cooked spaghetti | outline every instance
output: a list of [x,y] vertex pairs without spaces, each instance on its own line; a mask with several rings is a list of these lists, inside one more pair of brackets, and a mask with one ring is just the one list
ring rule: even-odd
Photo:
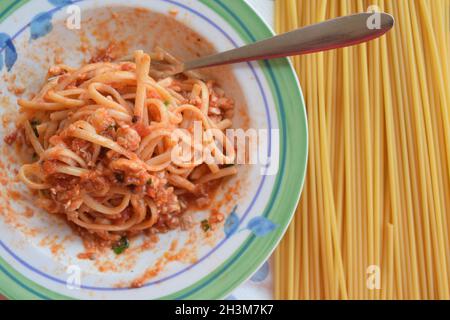
[[[191,223],[183,214],[191,201],[200,206],[208,205],[213,187],[224,177],[236,174],[237,170],[233,163],[235,157],[233,148],[225,148],[230,143],[224,133],[231,126],[234,104],[213,81],[204,82],[196,74],[186,73],[169,77],[163,75],[179,61],[159,48],[155,53],[149,54],[139,51],[134,52],[134,62],[112,62],[108,57],[94,60],[78,69],[63,65],[54,66],[49,71],[47,82],[39,93],[30,100],[18,99],[21,112],[14,137],[17,142],[23,145],[34,160],[19,169],[19,178],[30,188],[38,193],[38,205],[51,213],[61,214],[84,234],[111,242],[116,241],[126,235],[132,235],[145,231],[153,233],[186,227]],[[195,121],[200,121],[202,130],[213,129],[220,134],[225,146],[215,145],[212,152],[213,156],[227,162],[186,161],[182,162],[173,159],[172,152],[176,145],[171,134],[177,129],[185,129],[183,139],[190,139]]]

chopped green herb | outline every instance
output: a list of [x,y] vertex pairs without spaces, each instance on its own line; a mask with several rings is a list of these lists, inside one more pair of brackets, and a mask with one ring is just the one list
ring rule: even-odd
[[164,104],[166,107],[170,105],[170,101],[164,101]]
[[38,159],[38,155],[35,153],[33,153],[32,157],[32,161],[37,161]]
[[127,237],[125,236],[124,236],[115,244],[114,244],[112,248],[114,252],[118,255],[124,252],[129,246],[129,241]]
[[39,139],[39,134],[37,128],[37,127],[40,123],[40,121],[36,119],[32,119],[30,122],[31,128],[32,126],[33,131],[37,138],[38,137]]
[[208,220],[206,219],[204,220],[202,220],[201,223],[201,228],[204,229],[202,230],[206,232],[210,229],[210,225]]
[[107,130],[117,130],[117,124],[112,124],[108,126]]
[[147,184],[148,186],[152,186],[153,182],[152,183],[152,178],[150,178],[149,180],[148,178]]

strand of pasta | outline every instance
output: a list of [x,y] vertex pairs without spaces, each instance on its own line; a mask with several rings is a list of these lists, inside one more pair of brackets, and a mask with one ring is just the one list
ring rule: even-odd
[[[442,168],[442,174],[438,175],[439,188],[441,200],[450,197],[450,179],[446,179],[446,177],[450,176],[450,172],[445,164],[447,160],[447,156],[446,152],[438,152],[436,159],[439,168]],[[431,8],[434,16],[433,22],[438,34],[445,28],[445,15],[450,9],[449,7],[445,5],[445,2],[450,3],[448,0],[440,0],[437,5]],[[439,145],[444,145],[445,143],[444,129],[443,128],[445,119],[441,118],[443,117],[442,112],[436,112],[431,114],[433,118],[433,133],[435,138]],[[430,105],[435,106],[439,101],[439,88],[434,86],[430,88]],[[450,225],[450,218],[444,209],[443,219],[448,231]],[[433,70],[428,67],[427,74],[428,83],[433,83]],[[446,252],[450,251],[449,245],[450,247],[449,233],[445,232],[444,235],[445,236]],[[440,46],[442,56],[444,57],[448,56],[448,52],[446,46]],[[449,65],[445,59],[442,59],[443,68],[446,68],[448,76],[448,72]],[[447,75],[446,86],[446,93],[450,90],[449,79]],[[447,255],[447,268],[450,268],[450,255]],[[425,32],[424,26],[420,26],[422,33]],[[447,42],[441,36],[442,43]],[[450,101],[450,97],[447,93],[447,101]]]
[[[318,56],[318,78],[319,88],[319,116],[320,138],[323,142],[320,146],[321,171],[324,175],[324,183],[323,187],[325,196],[323,200],[325,207],[325,223],[327,227],[325,229],[325,239],[327,246],[327,251],[326,255],[332,260],[329,263],[330,272],[332,276],[337,276],[336,280],[332,278],[330,283],[331,289],[331,298],[336,299],[339,293],[342,298],[347,298],[347,292],[345,284],[345,279],[341,252],[338,250],[339,246],[339,240],[334,202],[332,191],[332,184],[329,157],[329,147],[326,117],[326,103],[325,99],[326,91],[323,85],[325,81],[323,77],[324,73],[324,56],[322,52]],[[326,9],[327,1],[322,1],[320,8],[321,15],[320,19],[325,19],[326,15]]]
[[[426,222],[421,224],[422,217],[417,213],[422,212],[428,214],[428,205],[426,199],[427,195],[423,180],[426,180],[422,175],[418,176],[412,173],[411,177],[413,190],[417,190],[417,194],[421,193],[421,197],[415,197],[416,201],[414,213],[416,225],[415,231],[419,238],[426,240],[419,242],[419,246],[424,248],[419,251],[426,255],[426,266],[428,270],[427,275],[428,289],[428,294],[430,298],[434,296],[434,282],[431,282],[433,269],[431,257],[431,248],[429,227]],[[416,172],[422,165],[421,150],[423,144],[421,138],[419,141],[419,145],[414,139],[414,135],[418,132],[414,127],[410,125],[407,128],[408,147],[412,155],[408,158],[411,162],[411,172]],[[399,75],[403,86],[401,91],[409,94],[404,94],[402,95],[405,102],[405,106],[409,106],[413,104],[412,98],[409,93],[410,87],[406,85],[409,77],[408,73],[410,72],[409,68],[404,68],[403,64],[399,64],[402,69]],[[407,54],[407,49],[406,38],[405,40],[398,31],[394,33],[400,50],[397,61],[408,59]],[[404,112],[405,122],[409,124],[413,123],[411,112]],[[394,13],[399,14],[398,2],[391,2],[394,8]],[[419,226],[423,225],[423,229]],[[403,29],[400,25],[399,27]]]
[[[276,0],[276,32],[283,32],[335,16],[364,11],[372,5],[391,13],[397,18],[397,24],[387,36],[360,46],[313,55],[293,58],[293,64],[299,76],[305,95],[310,135],[309,169],[302,198],[294,220],[275,257],[276,298],[327,299],[343,298],[358,299],[449,299],[450,245],[450,192],[449,111],[450,91],[448,54],[450,50],[450,40],[448,36],[450,0],[427,1],[361,0],[320,0]],[[381,278],[381,290],[369,290],[366,268],[373,265],[379,267]],[[342,256],[342,271],[338,266]],[[430,61],[426,60],[425,51],[430,57]]]
[[[399,298],[403,298],[403,285],[409,284],[406,278],[407,274],[401,270],[407,270],[405,259],[400,260],[400,258],[404,253],[401,247],[401,240],[402,236],[401,231],[401,227],[399,224],[399,215],[401,211],[399,184],[397,175],[398,171],[397,150],[394,128],[392,105],[392,98],[389,71],[386,36],[381,39],[381,52],[382,68],[381,72],[383,77],[384,106],[386,126],[387,142],[388,168],[388,172],[391,193],[392,217],[392,222],[397,232],[394,233],[395,271],[397,275],[403,275],[401,276],[397,276],[397,285],[399,292]],[[380,10],[384,9],[383,2]]]
[[[361,137],[360,114],[359,100],[357,95],[353,93],[354,88],[352,87],[351,97],[353,105],[352,106],[352,120],[354,124],[354,129],[352,145],[352,154],[354,158],[354,167],[352,176],[355,177],[354,182],[355,191],[360,190],[360,196],[355,197],[354,208],[354,217],[353,222],[355,245],[355,250],[356,254],[354,256],[356,261],[355,265],[356,271],[356,288],[357,296],[364,298],[367,293],[365,289],[364,282],[365,267],[366,263],[367,253],[363,248],[364,228],[364,223],[365,217],[358,213],[363,212],[363,206],[364,194],[362,186],[364,182],[364,177],[361,169],[362,150],[355,147],[361,145],[360,141]],[[358,63],[353,63],[351,66],[351,84],[358,80],[359,76]],[[358,11],[357,10],[355,1],[349,1],[348,8],[350,13]],[[357,52],[354,50],[350,50],[351,56],[351,61],[357,61]]]
[[[395,61],[392,65],[391,80],[394,90],[391,91],[394,93],[396,103],[398,107],[396,113],[394,108],[396,118],[395,122],[400,124],[398,127],[399,131],[397,134],[400,138],[399,146],[402,149],[398,152],[401,159],[402,180],[401,180],[404,200],[404,209],[408,214],[403,216],[407,223],[409,237],[407,241],[411,246],[409,254],[411,261],[411,268],[410,273],[413,278],[416,285],[416,289],[414,292],[416,300],[420,298],[417,286],[418,284],[418,258],[417,260],[416,237],[413,221],[413,210],[411,186],[411,181],[409,169],[409,156],[407,148],[407,141],[406,132],[407,130],[404,119],[402,117],[405,111],[404,109],[405,105],[403,100],[404,95],[399,94],[404,87],[402,87],[400,77],[400,62],[398,52],[397,43],[395,40],[395,32],[393,35],[388,37],[391,55]],[[387,5],[387,11],[393,13],[392,2],[388,0]],[[425,287],[425,283],[421,282],[422,287]]]
[[[321,269],[320,264],[319,240],[318,235],[319,235],[317,219],[317,215],[311,215],[310,224],[310,229],[312,237],[309,243],[313,251],[317,253],[317,255],[311,259],[311,269],[317,272],[312,273],[313,277],[311,281],[313,288],[311,297],[314,299],[320,299],[321,293],[321,278],[319,274]],[[310,189],[311,193],[311,206],[308,212],[317,212],[317,184],[315,170],[316,165],[315,158],[316,158],[315,149],[318,146],[313,141],[313,145],[311,145],[311,156],[309,160],[310,164],[310,174],[311,184]],[[313,56],[306,56],[307,66],[306,82],[311,84],[307,86],[307,90],[306,103],[312,106],[314,105],[315,101],[313,100],[316,96],[314,89],[312,78],[313,74],[313,64],[314,66]],[[314,13],[315,2],[306,2],[304,10],[312,17]],[[309,124],[310,129],[314,124],[313,120],[314,118],[313,113],[317,112],[311,108],[308,108]],[[306,23],[310,23],[307,20]]]
[[[442,296],[448,299],[448,293],[449,289],[448,282],[448,274],[445,255],[444,234],[443,236],[444,230],[442,228],[442,211],[443,207],[442,200],[440,196],[440,189],[438,185],[438,172],[436,160],[436,151],[435,142],[433,136],[433,126],[430,113],[429,94],[428,88],[426,82],[420,82],[420,92],[422,95],[422,107],[424,114],[425,123],[430,165],[433,200],[435,209],[434,212],[434,218],[432,224],[432,233],[436,232],[438,245],[438,250],[441,252],[438,254],[439,260],[437,261],[440,270],[439,274],[440,280],[440,288]],[[416,48],[421,48],[421,42],[419,39],[418,21],[415,9],[416,3],[411,3],[411,13],[414,39]],[[425,63],[424,55],[422,50],[416,50],[416,58],[420,80],[426,78],[424,65]]]
[[[433,267],[434,268],[428,271],[434,276],[431,277],[440,277],[441,265],[440,267],[439,257],[435,255],[436,250],[438,250],[438,241],[436,232],[432,222],[435,209],[435,204],[432,198],[431,185],[428,161],[427,145],[425,139],[424,120],[421,116],[422,111],[420,105],[418,93],[419,93],[418,83],[419,79],[416,70],[410,70],[410,76],[412,80],[410,88],[410,93],[412,96],[411,103],[413,107],[413,119],[415,119],[416,125],[416,136],[415,140],[418,141],[419,171],[422,176],[422,192],[424,195],[425,210],[423,216],[423,224],[428,234],[427,238],[431,242],[425,242],[430,246],[426,249],[430,250],[429,257],[434,256]],[[411,62],[415,61],[411,19],[408,13],[405,20],[407,33],[409,32],[406,43],[406,48],[408,48],[407,57]],[[406,3],[399,3],[399,8],[409,11],[409,4],[405,2]],[[438,282],[437,287],[441,286]]]

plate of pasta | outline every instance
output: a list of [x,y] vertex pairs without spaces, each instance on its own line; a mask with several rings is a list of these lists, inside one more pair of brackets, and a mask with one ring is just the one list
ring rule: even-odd
[[17,299],[219,299],[250,277],[270,255],[282,237],[294,213],[304,180],[307,158],[307,123],[303,98],[295,73],[287,59],[215,67],[172,75],[171,71],[185,60],[233,48],[271,36],[272,32],[245,1],[195,1],[157,0],[146,2],[131,0],[125,5],[122,1],[52,0],[36,2],[7,0],[0,3],[0,70],[4,81],[0,84],[2,153],[0,159],[0,294]]

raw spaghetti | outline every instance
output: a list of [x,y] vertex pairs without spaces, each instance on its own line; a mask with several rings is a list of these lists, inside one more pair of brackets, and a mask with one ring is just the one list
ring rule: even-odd
[[278,32],[285,32],[302,26],[353,13],[378,10],[390,13],[397,19],[394,29],[385,36],[369,43],[345,49],[294,58],[293,62],[304,90],[309,121],[310,148],[307,181],[296,216],[275,254],[275,297],[286,299],[450,299],[450,273],[450,72],[448,59],[450,55],[450,0],[276,0],[276,28]]

